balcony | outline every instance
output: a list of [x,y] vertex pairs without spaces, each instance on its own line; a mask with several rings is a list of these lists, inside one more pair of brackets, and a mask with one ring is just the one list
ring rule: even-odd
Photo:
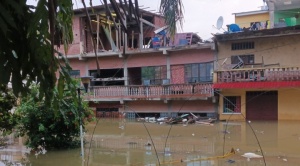
[[[217,79],[215,85],[214,83],[214,88],[239,88],[237,87],[244,88],[248,87],[257,88],[267,88],[265,87],[274,88],[296,86],[300,86],[300,67],[274,67],[272,68],[254,68],[242,69],[238,69],[219,71],[215,72]],[[247,82],[247,84],[242,84],[243,82]]]
[[211,83],[203,84],[181,84],[159,85],[141,86],[137,85],[123,86],[94,86],[90,88],[90,93],[87,94],[86,97],[87,100],[100,101],[117,101],[124,100],[122,101],[141,100],[181,100],[206,99],[213,96],[213,91]]

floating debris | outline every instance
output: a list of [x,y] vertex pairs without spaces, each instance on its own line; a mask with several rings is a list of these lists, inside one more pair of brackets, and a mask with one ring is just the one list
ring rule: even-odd
[[230,131],[226,130],[227,131],[222,131],[222,133],[226,134],[230,134]]
[[249,152],[247,153],[242,154],[244,155],[240,155],[242,156],[248,159],[246,160],[249,161],[250,161],[251,158],[262,158],[263,156],[253,153]]

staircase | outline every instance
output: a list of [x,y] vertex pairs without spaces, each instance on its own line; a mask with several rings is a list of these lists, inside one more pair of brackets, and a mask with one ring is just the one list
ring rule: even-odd
[[233,69],[238,69],[244,66],[244,63],[242,59],[238,56],[237,56],[239,60],[239,61],[236,65],[231,68]]

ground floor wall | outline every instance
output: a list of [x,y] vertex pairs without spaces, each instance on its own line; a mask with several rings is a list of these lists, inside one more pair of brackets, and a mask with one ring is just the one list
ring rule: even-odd
[[139,116],[145,116],[166,117],[174,117],[186,113],[192,113],[198,116],[205,117],[216,117],[216,113],[215,104],[210,100],[183,100],[161,101],[145,100],[139,100],[137,101],[125,101],[121,104],[118,102],[99,102],[95,103],[91,102],[90,105],[93,109],[97,117],[107,117],[107,116],[115,118],[116,117],[122,117],[135,118]]
[[[267,104],[277,104],[277,116],[277,120],[300,120],[300,88],[299,90],[294,88],[284,88],[280,89],[271,89],[273,90],[267,89],[253,89],[249,90],[241,89],[224,89],[220,91],[218,111],[220,121],[221,120],[246,120],[247,118],[247,104],[246,93],[250,91],[266,91],[264,92],[272,91],[276,91],[278,96],[277,98],[277,102],[271,103],[264,103]],[[239,96],[241,101],[240,104],[239,109],[240,109],[239,113],[232,112],[228,113],[224,113],[224,100],[229,96]],[[252,103],[250,104],[254,104],[256,103]]]
[[278,91],[279,95],[278,96],[278,107],[279,111],[278,118],[281,120],[300,120],[300,89],[296,88],[291,88],[287,89],[283,89]]
[[172,116],[172,117],[191,112],[198,115],[199,116],[209,116],[213,117],[215,115],[214,104],[210,101],[212,100],[195,100],[191,101],[187,100],[186,101],[178,100],[174,100],[170,101],[140,101],[128,102],[126,107],[131,109],[126,109],[127,113],[133,110],[138,113],[156,113],[157,118],[158,117],[168,117]]
[[[245,90],[239,89],[223,89],[223,90],[219,92],[219,105],[218,109],[219,117],[220,120],[242,120],[246,119],[244,117],[246,114],[245,103],[246,99]],[[229,96],[240,96],[241,100],[240,111],[240,113],[224,113],[224,102],[226,101],[226,97],[228,97]]]

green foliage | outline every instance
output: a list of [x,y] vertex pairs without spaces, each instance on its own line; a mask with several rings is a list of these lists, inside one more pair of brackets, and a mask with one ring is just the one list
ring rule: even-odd
[[12,92],[8,90],[6,86],[2,85],[0,85],[0,130],[4,132],[2,133],[5,135],[11,133],[12,129],[15,127],[18,117],[14,115],[11,111],[12,109],[16,104],[16,98],[12,93]]
[[173,38],[176,32],[176,24],[179,19],[180,26],[182,27],[183,13],[183,5],[182,0],[161,0],[160,7],[160,11],[164,16],[166,25],[170,26],[169,27],[169,32],[171,37]]
[[[73,38],[72,33],[72,18],[73,14],[72,9],[72,1],[68,0],[55,0],[53,1],[39,0],[36,7],[28,6],[24,0],[0,0],[0,7],[0,71],[1,75],[0,80],[0,84],[7,85],[9,81],[11,81],[14,94],[18,97],[21,92],[24,95],[28,94],[30,85],[33,81],[39,84],[40,92],[40,97],[46,97],[48,102],[51,100],[56,81],[56,72],[59,66],[59,62],[54,55],[54,44],[53,39],[55,34],[62,34],[62,36],[55,36],[57,37],[61,37],[66,49],[68,44],[72,42]],[[26,84],[22,83],[26,80]],[[54,29],[50,27],[57,27]]]
[[[83,128],[87,121],[91,120],[93,116],[93,112],[88,108],[88,103],[84,102],[82,98],[79,103],[78,98],[74,98],[73,93],[77,89],[69,89],[66,85],[63,91],[62,98],[59,97],[59,93],[57,89],[54,90],[54,97],[51,103],[58,102],[58,108],[53,107],[49,107],[45,104],[45,100],[41,101],[38,99],[39,94],[38,87],[32,87],[31,94],[29,96],[22,98],[21,105],[17,110],[17,114],[22,117],[19,122],[18,131],[22,136],[25,135],[28,137],[26,144],[28,147],[36,149],[40,146],[42,146],[48,149],[61,149],[78,147],[80,144],[80,139],[79,135],[80,129],[80,117],[83,121]],[[72,81],[73,88],[76,88],[77,83],[74,81]],[[82,113],[80,116],[80,110]]]

